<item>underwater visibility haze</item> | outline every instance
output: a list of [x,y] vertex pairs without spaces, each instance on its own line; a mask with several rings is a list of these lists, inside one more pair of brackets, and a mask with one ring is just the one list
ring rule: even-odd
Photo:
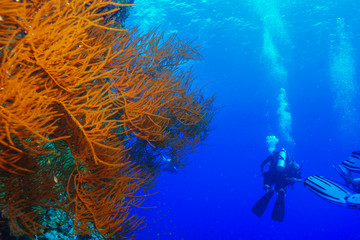
[[279,140],[278,147],[285,146],[299,164],[303,162],[302,179],[315,174],[322,175],[343,183],[343,179],[338,175],[333,166],[337,166],[355,150],[359,150],[359,60],[360,52],[359,37],[359,3],[355,1],[285,1],[269,0],[225,1],[214,0],[190,1],[166,1],[138,1],[126,23],[139,25],[142,30],[151,29],[152,25],[159,25],[168,34],[176,32],[180,38],[195,39],[195,44],[202,47],[200,52],[205,60],[194,64],[198,84],[210,83],[204,88],[207,95],[216,94],[215,105],[219,107],[214,122],[215,129],[209,135],[209,140],[200,148],[188,167],[176,175],[162,174],[157,186],[158,194],[154,196],[157,207],[148,219],[148,227],[139,234],[140,239],[321,239],[360,239],[360,234],[357,227],[359,210],[342,208],[323,200],[305,188],[302,183],[296,183],[293,189],[289,186],[285,199],[285,217],[282,223],[271,220],[271,212],[276,197],[271,200],[265,214],[259,219],[249,210],[264,193],[260,171],[260,164],[269,154],[267,136],[276,136]]
[[[0,56],[1,64],[0,96],[0,200],[2,239],[15,239],[14,235],[27,239],[104,239],[199,240],[360,239],[359,211],[329,203],[304,187],[304,181],[308,176],[321,175],[345,184],[335,168],[360,148],[359,66],[360,58],[360,3],[355,0],[334,1],[290,0],[120,0],[112,2],[101,0],[46,0],[18,1],[0,0]],[[282,222],[271,220],[277,192],[272,198],[264,214],[259,218],[250,211],[264,192],[260,165],[274,150],[282,148],[300,165],[302,181],[289,186],[285,195],[285,215]]]

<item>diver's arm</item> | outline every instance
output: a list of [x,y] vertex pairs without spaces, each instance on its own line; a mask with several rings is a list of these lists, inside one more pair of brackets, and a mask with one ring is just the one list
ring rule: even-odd
[[287,178],[287,181],[291,184],[293,184],[297,182],[302,182],[302,178],[290,177],[291,178]]
[[265,173],[264,172],[264,166],[269,163],[272,159],[273,155],[268,156],[263,162],[262,161],[260,168],[261,166],[261,174]]
[[301,172],[299,170],[296,174],[296,176],[293,176],[295,175],[286,178],[286,180],[290,183],[288,184],[293,184],[297,182],[302,182]]

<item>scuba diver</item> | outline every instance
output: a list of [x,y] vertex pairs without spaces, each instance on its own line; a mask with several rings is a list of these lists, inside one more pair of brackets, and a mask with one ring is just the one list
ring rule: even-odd
[[334,167],[338,173],[344,180],[346,184],[342,184],[328,178],[318,175],[310,176],[305,180],[304,185],[306,187],[311,191],[322,198],[334,204],[344,207],[352,209],[360,209],[360,178],[354,178],[352,173],[360,173],[360,151],[354,151],[350,156],[337,167]]
[[[293,159],[291,161],[285,149],[283,147],[280,151],[275,151],[261,163],[261,173],[263,177],[264,186],[263,187],[267,192],[256,202],[252,209],[252,211],[256,216],[261,217],[265,211],[270,200],[275,192],[277,192],[277,197],[272,213],[272,219],[279,222],[283,221],[285,213],[285,206],[284,201],[287,190],[288,185],[293,185],[297,182],[301,182],[301,168]],[[264,166],[268,164],[269,168],[268,171],[264,172]],[[275,188],[271,187],[275,184]]]
[[162,166],[162,170],[165,171],[173,173],[178,173],[179,166],[174,162],[173,162],[171,158],[167,158],[163,156],[162,157],[163,161]]

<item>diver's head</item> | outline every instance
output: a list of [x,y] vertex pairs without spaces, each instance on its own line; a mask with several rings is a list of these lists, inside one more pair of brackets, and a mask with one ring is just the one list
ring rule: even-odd
[[285,147],[276,147],[273,152],[274,153],[278,153],[282,152],[282,151],[286,153],[287,152]]

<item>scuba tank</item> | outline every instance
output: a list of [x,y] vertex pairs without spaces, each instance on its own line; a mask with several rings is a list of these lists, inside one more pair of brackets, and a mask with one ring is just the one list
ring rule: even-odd
[[277,171],[281,172],[284,171],[284,170],[286,166],[286,151],[283,147],[279,152],[278,156],[277,163],[276,167]]

